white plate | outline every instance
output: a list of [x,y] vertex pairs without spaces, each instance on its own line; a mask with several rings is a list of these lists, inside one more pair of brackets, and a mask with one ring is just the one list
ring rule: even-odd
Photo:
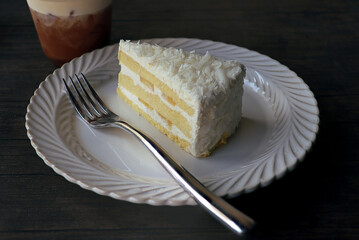
[[118,129],[91,129],[76,116],[63,88],[62,78],[82,72],[87,76],[107,105],[124,119],[143,130],[159,142],[173,156],[212,191],[221,196],[234,196],[268,184],[274,179],[282,176],[286,171],[294,168],[297,162],[303,158],[315,139],[319,123],[317,103],[308,86],[295,73],[271,58],[243,48],[222,43],[195,39],[145,39],[144,41],[163,46],[171,46],[189,51],[194,50],[202,55],[207,51],[220,58],[238,60],[248,68],[244,86],[243,117],[240,126],[234,136],[230,138],[227,144],[219,148],[208,158],[196,159],[180,149],[132,110],[115,93],[119,68],[117,58],[117,44],[84,55],[56,70],[42,82],[31,99],[27,110],[26,121],[27,134],[38,155],[60,175],[86,189],[118,199],[139,203],[146,203],[156,205],[176,205],[195,204],[194,200],[177,185],[140,143],[128,134]]

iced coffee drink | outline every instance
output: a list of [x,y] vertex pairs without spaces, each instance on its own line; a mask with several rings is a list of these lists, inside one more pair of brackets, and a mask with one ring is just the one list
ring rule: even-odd
[[108,44],[110,40],[111,20],[112,7],[111,0],[27,0],[43,51],[55,64],[60,66],[64,63],[87,52],[104,46]]

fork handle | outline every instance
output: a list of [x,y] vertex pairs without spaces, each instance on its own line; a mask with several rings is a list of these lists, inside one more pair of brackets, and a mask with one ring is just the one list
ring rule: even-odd
[[175,161],[161,146],[144,133],[125,122],[121,121],[113,122],[113,126],[118,127],[137,137],[157,159],[160,163],[182,188],[188,192],[196,201],[200,205],[221,222],[232,230],[237,234],[240,234],[249,230],[255,225],[255,221],[235,208],[223,199],[213,194],[182,166]]

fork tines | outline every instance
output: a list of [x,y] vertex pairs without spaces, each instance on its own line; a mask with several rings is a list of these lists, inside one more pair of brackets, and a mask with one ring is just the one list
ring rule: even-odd
[[80,77],[75,73],[75,80],[70,75],[69,78],[72,87],[69,86],[64,78],[62,79],[64,83],[66,90],[73,105],[75,109],[80,116],[87,121],[89,121],[101,116],[103,114],[107,114],[108,110],[100,98],[89,83],[85,76],[81,73]]

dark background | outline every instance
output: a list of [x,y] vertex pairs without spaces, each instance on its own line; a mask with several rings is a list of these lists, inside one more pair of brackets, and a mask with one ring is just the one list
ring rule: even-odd
[[359,77],[358,56],[359,40],[359,0],[335,1],[311,1],[307,0],[279,1],[254,0],[248,1],[197,1],[193,0],[171,1],[114,1],[112,33],[112,43],[116,43],[121,39],[136,39],[166,37],[185,37],[214,40],[237,45],[268,55],[287,66],[303,78],[317,98],[320,111],[320,130],[312,150],[294,171],[268,186],[228,201],[257,220],[259,228],[240,238],[230,232],[197,206],[168,207],[129,203],[98,195],[69,182],[55,173],[37,156],[26,135],[24,124],[27,104],[35,89],[55,68],[42,52],[26,2],[18,0],[0,1],[0,239],[309,239],[359,239]]

